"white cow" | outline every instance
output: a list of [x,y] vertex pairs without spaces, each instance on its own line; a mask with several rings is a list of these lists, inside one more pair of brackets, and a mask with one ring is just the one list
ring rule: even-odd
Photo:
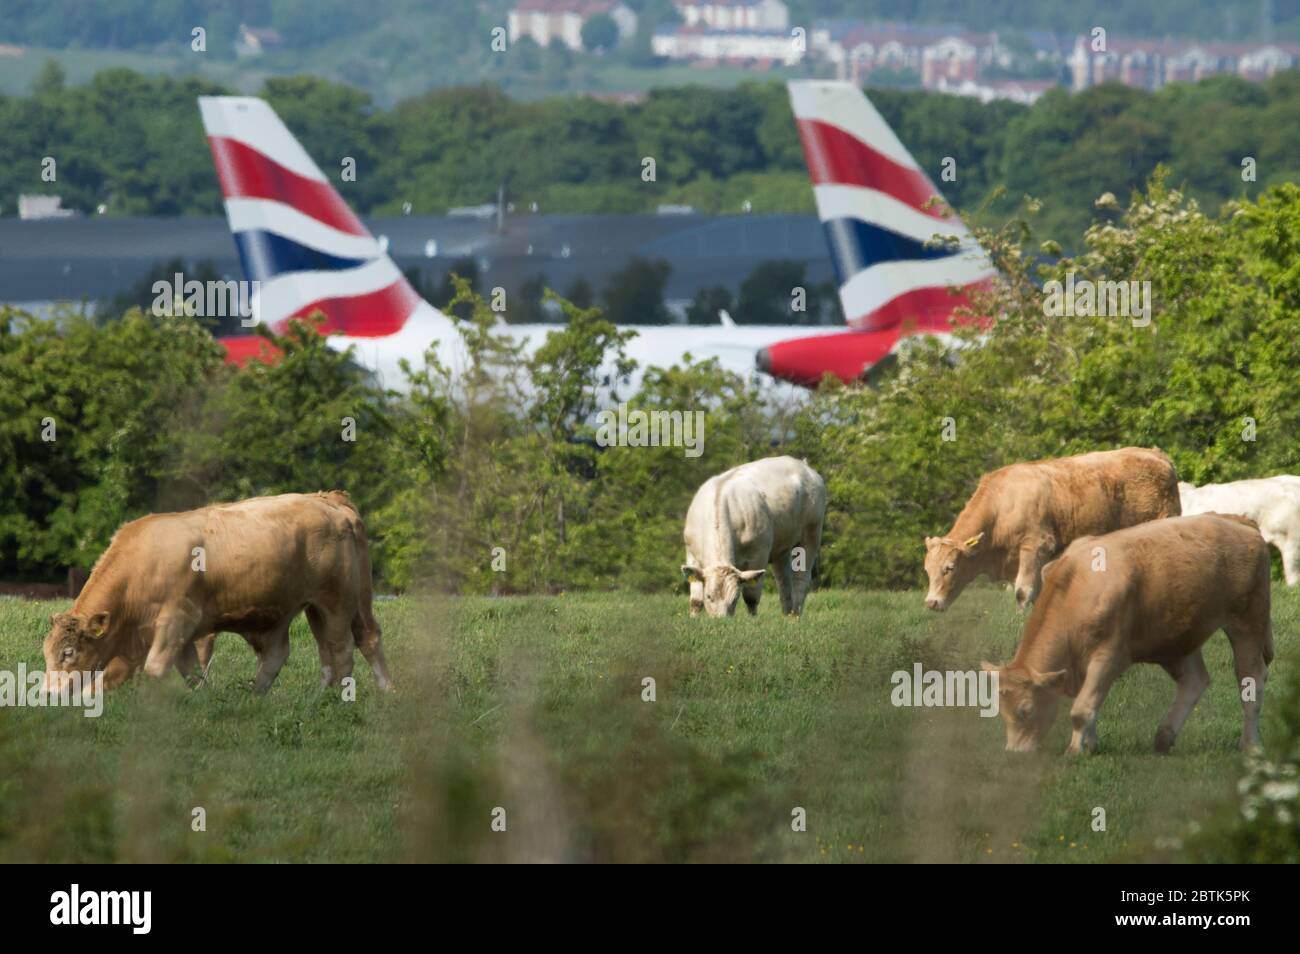
[[756,614],[766,565],[774,564],[783,613],[800,615],[810,584],[813,564],[818,554],[826,506],[826,491],[823,479],[804,462],[783,455],[747,463],[710,478],[698,490],[687,513],[685,528],[686,561],[681,570],[690,583],[690,615],[697,616],[702,609],[715,618],[733,614],[741,593],[751,615]]
[[1184,482],[1178,483],[1183,515],[1213,512],[1245,516],[1255,521],[1264,540],[1280,551],[1287,586],[1293,586],[1300,581],[1300,477],[1280,475],[1268,478],[1243,480],[1229,483],[1205,485],[1199,488]]

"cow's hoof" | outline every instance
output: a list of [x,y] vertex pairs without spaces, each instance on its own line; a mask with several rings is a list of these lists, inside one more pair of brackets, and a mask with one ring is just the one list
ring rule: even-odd
[[154,679],[160,679],[165,676],[169,672],[171,668],[170,664],[165,664],[155,661],[147,661],[143,669],[144,673]]
[[1168,727],[1161,727],[1156,733],[1154,745],[1155,752],[1159,754],[1166,754],[1170,752],[1173,746],[1176,737],[1174,731]]

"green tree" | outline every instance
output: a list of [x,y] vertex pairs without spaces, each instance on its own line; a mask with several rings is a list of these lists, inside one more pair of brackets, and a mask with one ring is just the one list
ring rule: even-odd
[[617,324],[666,324],[671,320],[663,299],[671,266],[665,260],[650,260],[634,257],[627,265],[610,276],[602,295],[605,312],[611,321]]
[[510,300],[505,317],[507,322],[514,324],[531,324],[542,323],[548,320],[549,316],[544,306],[544,299],[547,286],[545,276],[539,273],[523,281]]
[[49,58],[43,64],[32,83],[32,93],[37,99],[58,95],[64,91],[66,83],[66,72],[55,59]]
[[59,578],[65,566],[90,566],[122,521],[189,499],[188,491],[174,480],[167,466],[181,422],[209,388],[221,387],[226,375],[219,346],[190,318],[156,321],[136,310],[105,326],[70,310],[42,320],[8,308],[0,311],[0,451],[0,575]]
[[619,32],[617,24],[608,13],[599,13],[589,17],[582,27],[581,34],[583,46],[586,50],[593,51],[611,50],[617,45],[619,38]]
[[592,307],[594,301],[594,292],[591,286],[583,276],[579,275],[573,281],[563,297],[577,307],[583,309]]
[[733,297],[729,289],[720,285],[701,289],[687,308],[687,320],[690,325],[710,325],[719,323],[719,311],[726,309],[729,313],[734,306]]
[[821,306],[818,287],[805,282],[805,265],[792,260],[769,260],[759,264],[741,284],[734,317],[741,324],[815,324],[820,322]]
[[[478,262],[473,258],[466,256],[453,262],[445,274],[438,292],[432,300],[437,303],[445,303],[439,306],[445,311],[463,320],[470,319],[470,304],[465,301],[459,290],[462,280],[466,283],[471,291],[477,291],[479,286]],[[457,307],[460,311],[454,312]]]

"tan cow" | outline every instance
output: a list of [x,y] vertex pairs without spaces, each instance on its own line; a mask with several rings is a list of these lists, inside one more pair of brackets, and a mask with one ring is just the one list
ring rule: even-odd
[[163,677],[174,664],[188,675],[210,655],[213,634],[224,631],[241,634],[255,650],[259,661],[253,687],[261,693],[268,689],[289,655],[289,624],[304,608],[319,649],[323,684],[336,684],[352,673],[354,644],[371,665],[381,690],[391,687],[379,627],[373,616],[371,568],[364,525],[346,493],[335,492],[254,498],[181,513],[154,514],[122,525],[101,557],[70,612],[54,614],[43,648],[51,685],[64,673],[105,671],[105,686],[117,686],[142,668],[150,676]]
[[773,564],[783,613],[800,615],[810,586],[813,567],[819,551],[826,506],[825,481],[805,462],[781,455],[747,463],[710,478],[701,485],[688,510],[684,530],[686,561],[680,569],[689,582],[691,616],[697,616],[701,610],[714,617],[731,616],[742,594],[750,615],[756,614],[766,565]]
[[1270,620],[1269,549],[1252,520],[1235,516],[1205,514],[1149,522],[1101,536],[1080,538],[1045,569],[1043,594],[1030,615],[1018,650],[1010,665],[983,667],[999,674],[999,708],[1006,725],[1008,751],[1034,751],[1052,723],[1061,694],[1071,696],[1072,737],[1067,752],[1095,750],[1097,713],[1114,681],[1133,663],[1159,663],[1177,683],[1174,702],[1155,733],[1155,751],[1167,752],[1209,681],[1201,646],[1221,627],[1231,643],[1244,714],[1241,748],[1258,746],[1263,686],[1274,654]]
[[1177,476],[1171,460],[1158,449],[1126,448],[1118,450],[1014,464],[984,475],[950,531],[943,537],[927,537],[925,567],[930,581],[925,605],[940,612],[948,607],[971,580],[982,574],[995,581],[1013,582],[1017,605],[1022,611],[1040,592],[1042,567],[1079,536],[1102,533],[1181,513]]

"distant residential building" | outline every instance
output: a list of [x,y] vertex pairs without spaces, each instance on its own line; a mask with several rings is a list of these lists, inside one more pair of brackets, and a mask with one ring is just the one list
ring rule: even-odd
[[652,53],[669,59],[692,60],[707,63],[725,62],[732,63],[747,63],[765,68],[777,63],[792,65],[803,59],[804,52],[796,46],[787,30],[749,30],[741,32],[686,26],[680,27],[667,26],[658,28],[651,40]]
[[978,99],[982,102],[986,103],[996,100],[1006,100],[1032,106],[1044,93],[1060,84],[1052,80],[1028,80],[1014,79],[982,80],[968,79],[952,82],[941,76],[934,87],[935,91]]
[[626,39],[636,32],[637,14],[620,0],[520,0],[508,14],[507,25],[508,36],[511,43],[527,36],[544,48],[557,39],[572,50],[581,50],[583,46],[581,33],[583,25],[592,17],[601,14],[609,15],[618,27],[620,39]]
[[1277,72],[1296,68],[1298,61],[1297,52],[1293,46],[1290,52],[1278,46],[1266,45],[1244,54],[1237,59],[1237,74],[1250,81],[1259,81],[1272,76]]
[[[941,80],[951,83],[975,79],[979,71],[977,62],[981,49],[975,43],[962,36],[947,36],[935,43],[925,46],[921,51],[921,76],[922,86],[928,89],[935,88]],[[993,44],[985,44],[984,50],[990,48]]]
[[682,18],[684,24],[689,27],[702,27],[714,30],[739,32],[762,31],[786,31],[789,27],[789,14],[787,5],[779,0],[674,0],[674,4]]
[[914,71],[925,88],[937,88],[941,80],[949,86],[976,78],[984,68],[1005,57],[999,50],[996,33],[974,33],[950,26],[919,26],[897,23],[866,23],[848,20],[820,20],[815,23],[810,38],[810,46],[815,56],[835,65],[839,78],[859,82],[876,70]]
[[1188,41],[1108,38],[1105,51],[1092,50],[1090,37],[1078,36],[1069,59],[1071,86],[1077,91],[1109,81],[1143,89],[1157,89],[1172,82],[1193,82],[1217,74],[1235,74],[1249,81],[1261,81],[1282,70],[1293,69],[1300,63],[1300,44],[1237,44]]

